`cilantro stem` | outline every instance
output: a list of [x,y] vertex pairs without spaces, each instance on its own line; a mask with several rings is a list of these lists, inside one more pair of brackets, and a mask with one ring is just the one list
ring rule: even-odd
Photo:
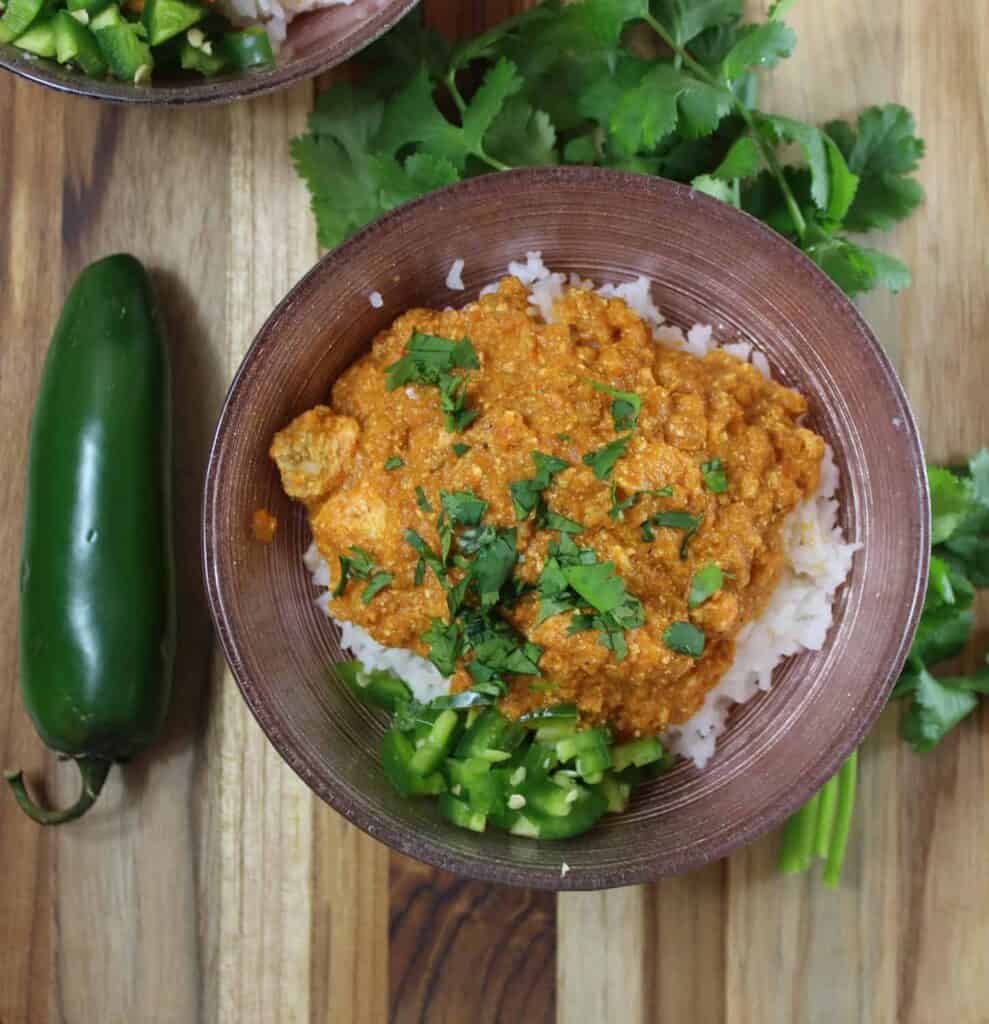
[[855,803],[857,778],[857,750],[848,759],[839,771],[838,778],[838,803],[836,817],[826,864],[823,875],[824,884],[830,887],[836,887],[839,881],[846,851]]
[[[443,80],[462,118],[467,110],[467,105],[456,83],[456,73],[458,69],[456,65],[452,65],[448,70]],[[472,154],[493,169],[499,171],[511,170],[510,166],[492,157],[484,151],[481,145],[477,149],[471,150]]]
[[678,44],[660,22],[650,13],[645,13],[642,18],[673,52],[676,57],[681,59],[701,81],[712,87],[729,94],[735,108],[744,121],[771,173],[776,179],[799,238],[803,240],[807,229],[806,222],[778,161],[774,147],[766,141],[755,122],[752,113],[736,94],[691,55],[682,45]]

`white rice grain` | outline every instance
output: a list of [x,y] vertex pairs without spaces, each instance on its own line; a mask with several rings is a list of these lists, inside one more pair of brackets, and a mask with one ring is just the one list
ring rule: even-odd
[[452,265],[446,278],[446,287],[451,290],[463,291],[465,288],[462,277],[462,273],[465,265],[465,259],[456,259]]

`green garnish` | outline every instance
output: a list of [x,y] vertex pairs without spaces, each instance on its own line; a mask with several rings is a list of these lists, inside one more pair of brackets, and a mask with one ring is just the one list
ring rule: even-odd
[[703,515],[694,516],[687,512],[680,510],[672,510],[659,513],[649,518],[642,523],[641,530],[643,541],[650,542],[655,539],[654,527],[684,530],[685,534],[682,541],[679,553],[680,559],[686,559],[689,543],[700,528],[704,519]]
[[563,432],[565,433],[557,433],[555,436],[556,440],[560,441],[562,443],[568,443],[572,441],[572,438],[570,434]]
[[678,653],[698,659],[703,654],[705,647],[705,634],[690,622],[679,621],[671,624],[663,633],[663,641],[668,648]]
[[585,527],[577,521],[569,518],[548,508],[540,519],[539,525],[542,529],[571,534],[578,534],[584,531]]
[[463,650],[463,634],[458,624],[454,622],[448,623],[433,617],[429,630],[420,637],[430,648],[429,658],[444,677],[450,677],[455,670],[457,661]]
[[384,469],[387,471],[393,471],[397,469],[402,468],[405,464],[404,460],[400,457],[396,455],[387,459],[384,464]]
[[356,545],[349,548],[351,555],[340,555],[340,578],[337,585],[332,592],[334,599],[342,596],[350,579],[353,578],[370,582],[362,594],[362,600],[365,605],[369,603],[377,593],[393,581],[393,576],[386,572],[380,571],[376,572],[373,557],[364,549]]
[[554,615],[569,611],[578,612],[571,621],[572,631],[598,630],[601,644],[614,652],[618,661],[622,661],[628,652],[624,632],[640,627],[645,619],[644,609],[638,598],[626,591],[623,581],[617,576],[613,562],[599,563],[594,549],[578,547],[569,535],[562,534],[559,541],[550,544],[548,558],[539,577],[540,609],[537,622],[542,622]]
[[715,563],[710,563],[693,575],[688,600],[688,607],[695,608],[703,604],[722,588],[724,580],[724,575],[720,567]]
[[621,391],[609,385],[594,381],[589,381],[593,389],[613,397],[611,409],[614,425],[616,432],[632,431],[637,425],[642,403],[640,396],[631,392]]
[[471,491],[446,492],[441,491],[440,496],[443,509],[450,522],[455,525],[470,526],[478,526],[482,519],[488,507],[488,503],[478,497]]
[[432,513],[434,511],[433,507],[429,501],[422,486],[418,484],[415,489],[416,502],[419,508],[428,513]]
[[391,573],[380,571],[371,576],[368,585],[362,593],[361,599],[363,604],[366,605],[383,589],[391,584],[394,578]]
[[632,436],[628,435],[617,439],[594,451],[583,455],[582,462],[591,468],[597,478],[604,481],[609,479],[617,460],[625,454]]
[[519,521],[526,519],[533,511],[541,512],[542,495],[551,485],[555,477],[570,465],[565,460],[537,451],[532,451],[531,456],[536,468],[535,478],[521,480],[510,483],[509,488],[516,516]]
[[[883,286],[897,292],[909,283],[909,271],[899,260],[854,241],[853,234],[888,228],[907,217],[923,201],[923,189],[912,175],[924,150],[909,112],[898,104],[867,108],[855,123],[833,120],[822,127],[758,109],[759,73],[792,53],[797,39],[778,13],[769,20],[742,23],[739,0],[647,3],[643,0],[586,0],[571,4],[543,3],[453,47],[413,15],[364,54],[368,85],[335,84],[320,96],[306,134],[292,141],[292,158],[310,190],[322,245],[332,249],[360,227],[409,199],[475,175],[525,166],[587,163],[673,178],[747,211],[795,243],[850,295]],[[624,31],[635,22],[640,32]]]
[[[415,530],[407,529],[403,535],[404,540],[420,555],[420,564],[433,569],[439,581],[444,587],[448,586],[446,563]],[[420,585],[424,577],[424,568],[421,576],[417,565],[416,575]]]
[[637,505],[642,498],[647,496],[662,497],[672,497],[675,491],[671,485],[655,489],[636,491],[624,499],[619,499],[617,495],[617,483],[612,480],[611,489],[611,507],[609,511],[609,516],[616,521],[624,521],[624,513]]
[[386,389],[392,391],[407,384],[420,384],[437,387],[440,394],[440,407],[444,415],[446,429],[451,432],[463,432],[479,413],[466,407],[466,377],[453,375],[455,369],[480,369],[478,355],[468,338],[456,342],[436,336],[414,332],[406,346],[405,354],[396,362],[386,368]]
[[452,445],[452,448],[457,458],[463,457],[467,452],[471,450],[471,446],[461,442],[457,442]]
[[719,458],[715,458],[701,464],[701,470],[707,489],[713,493],[725,493],[728,488],[728,482],[722,462]]

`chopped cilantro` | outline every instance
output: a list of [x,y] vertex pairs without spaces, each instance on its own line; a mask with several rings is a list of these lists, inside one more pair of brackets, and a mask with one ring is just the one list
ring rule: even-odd
[[[445,586],[447,585],[447,573],[445,560],[441,559],[425,540],[415,530],[407,529],[404,533],[404,539],[420,556],[420,563],[434,570],[439,581]],[[417,567],[417,577],[420,575]]]
[[656,514],[643,522],[641,527],[643,540],[649,542],[655,539],[653,527],[685,530],[685,534],[682,541],[679,554],[681,559],[686,559],[687,555],[688,545],[703,523],[704,515],[695,516],[683,510],[671,510]]
[[361,600],[364,605],[369,604],[374,597],[383,589],[391,584],[394,578],[392,574],[383,571],[379,571],[372,575],[367,586],[362,593]]
[[637,505],[642,498],[647,496],[662,497],[672,497],[674,493],[673,487],[669,486],[648,490],[637,490],[624,499],[619,499],[617,495],[617,483],[612,480],[611,489],[611,507],[609,511],[609,516],[616,521],[624,521],[624,513]]
[[469,339],[465,338],[458,342],[436,336],[414,332],[406,346],[405,354],[396,362],[386,368],[386,387],[390,392],[406,384],[416,383],[436,386],[441,376],[449,373],[454,369],[478,369],[480,365],[477,355]]
[[491,539],[479,547],[469,571],[475,586],[482,609],[492,608],[499,600],[502,588],[508,581],[518,560],[517,545],[517,531],[513,528],[508,530],[494,530]]
[[590,381],[591,386],[597,391],[611,396],[613,400],[611,410],[616,432],[630,431],[636,428],[641,410],[642,401],[640,396],[632,392],[626,392],[596,381]]
[[457,458],[463,457],[467,452],[471,450],[471,446],[461,442],[457,442],[452,445],[452,448]]
[[628,435],[617,439],[594,451],[584,455],[582,461],[591,468],[597,478],[601,480],[608,480],[618,459],[625,454],[632,436]]
[[416,564],[416,567],[414,573],[414,585],[417,587],[422,586],[425,580],[425,576],[427,567],[425,559],[420,557]]
[[722,588],[724,580],[724,575],[718,564],[711,562],[693,575],[687,604],[691,608],[696,608],[704,603]]
[[440,496],[443,509],[452,524],[473,527],[479,526],[488,506],[487,502],[479,498],[471,491],[464,491],[450,492],[441,491]]
[[427,497],[424,490],[421,485],[417,485],[415,489],[416,501],[419,508],[428,513],[432,513],[434,510]]
[[362,580],[368,580],[374,571],[373,557],[364,549],[356,545],[350,547],[351,556],[341,555],[339,559],[341,574],[337,585],[331,594],[335,598],[342,596],[351,577]]
[[519,521],[526,519],[532,512],[540,508],[542,493],[550,487],[555,477],[570,465],[565,460],[534,450],[531,455],[537,471],[533,478],[511,482],[509,488],[516,516]]
[[438,387],[440,395],[440,408],[444,415],[446,429],[451,432],[463,432],[478,415],[477,411],[466,407],[466,378],[452,374],[454,369],[478,369],[480,365],[477,355],[469,339],[465,338],[458,342],[431,335],[414,332],[407,345],[405,353],[399,360],[386,368],[386,387],[390,391],[407,384],[415,383]]
[[663,641],[668,648],[676,652],[698,659],[704,652],[706,640],[703,632],[691,623],[682,621],[678,621],[671,624],[663,633]]
[[392,456],[387,459],[384,464],[384,469],[387,471],[392,471],[403,467],[405,463],[401,457],[397,456]]
[[572,440],[571,434],[563,432],[555,434],[555,438],[562,443],[570,443]]
[[578,547],[568,534],[562,534],[559,542],[552,543],[539,580],[540,608],[537,623],[567,611],[575,611],[570,624],[571,633],[592,629],[598,630],[601,644],[614,652],[620,662],[628,651],[624,635],[628,629],[638,628],[645,620],[644,608],[638,598],[626,591],[623,581],[616,575],[613,563],[599,563],[594,549]]
[[460,626],[456,623],[446,623],[437,618],[433,618],[429,630],[420,637],[430,648],[429,658],[444,677],[450,677],[455,670],[457,659],[462,655],[464,639]]
[[547,508],[539,521],[540,528],[570,534],[578,534],[584,531],[585,527],[580,523],[552,510]]
[[713,493],[725,493],[728,488],[728,482],[722,462],[718,457],[704,463],[700,466],[706,488]]

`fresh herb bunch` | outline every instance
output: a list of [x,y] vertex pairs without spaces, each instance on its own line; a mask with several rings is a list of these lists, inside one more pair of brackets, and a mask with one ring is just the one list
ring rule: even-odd
[[[963,652],[972,636],[975,588],[989,587],[989,450],[982,449],[970,461],[966,472],[932,465],[928,467],[932,512],[932,555],[925,603],[906,666],[891,697],[908,703],[900,719],[900,733],[916,753],[927,753],[978,706],[979,695],[989,695],[989,665],[967,675],[935,676],[932,669]],[[780,866],[785,874],[807,870],[815,855],[826,859],[824,881],[833,886],[839,879],[855,798],[856,760],[855,754],[832,780],[786,823]]]
[[[791,2],[776,3],[764,23],[741,23],[743,0],[587,0],[565,5],[550,0],[456,46],[425,27],[415,13],[364,54],[368,72],[362,85],[336,84],[320,96],[307,133],[291,143],[296,168],[309,185],[321,243],[330,248],[384,212],[412,198],[471,176],[523,166],[584,163],[661,176],[686,183],[753,214],[797,244],[851,296],[881,286],[897,291],[910,283],[909,271],[899,260],[851,240],[854,234],[888,228],[909,215],[923,200],[923,188],[911,175],[925,149],[909,112],[901,106],[870,107],[852,124],[837,120],[821,127],[758,109],[756,69],[773,66],[793,52],[797,37],[782,19]],[[791,151],[800,152],[799,163],[786,159]]]

